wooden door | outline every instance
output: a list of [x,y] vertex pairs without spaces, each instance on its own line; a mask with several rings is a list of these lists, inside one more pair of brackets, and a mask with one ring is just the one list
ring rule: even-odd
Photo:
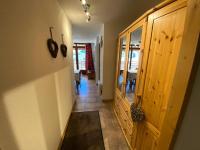
[[[146,47],[149,51],[148,63],[145,81],[144,91],[142,97],[142,107],[145,113],[145,122],[138,124],[138,129],[135,149],[140,150],[153,150],[157,149],[161,132],[162,131],[163,121],[166,116],[166,112],[168,108],[168,103],[170,95],[173,85],[173,81],[181,45],[182,38],[184,27],[186,11],[185,2],[177,2],[166,7],[150,15],[148,19],[147,38],[147,47]],[[167,147],[163,147],[162,150],[168,149]]]

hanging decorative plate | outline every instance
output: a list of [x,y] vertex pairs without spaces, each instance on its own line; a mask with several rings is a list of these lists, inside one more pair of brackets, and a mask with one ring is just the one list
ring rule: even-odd
[[56,58],[57,57],[58,49],[58,44],[53,40],[52,31],[53,27],[51,27],[49,28],[50,32],[50,36],[52,37],[47,40],[47,45],[50,53],[53,58]]

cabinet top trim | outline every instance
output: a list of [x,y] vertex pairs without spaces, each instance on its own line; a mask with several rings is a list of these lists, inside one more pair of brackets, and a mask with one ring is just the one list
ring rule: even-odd
[[136,24],[143,19],[154,12],[166,6],[167,5],[168,5],[173,2],[178,1],[182,1],[180,0],[166,0],[157,5],[152,8],[144,13],[144,14],[132,23],[126,28],[121,32],[120,31],[119,36],[123,35],[123,34],[129,30],[132,26]]

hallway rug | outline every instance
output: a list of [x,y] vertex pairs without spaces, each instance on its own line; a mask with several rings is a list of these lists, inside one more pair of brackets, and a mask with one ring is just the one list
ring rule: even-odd
[[73,112],[71,115],[67,129],[61,148],[61,150],[105,150],[103,139],[103,137],[101,127],[99,112],[97,111],[89,111],[85,112]]

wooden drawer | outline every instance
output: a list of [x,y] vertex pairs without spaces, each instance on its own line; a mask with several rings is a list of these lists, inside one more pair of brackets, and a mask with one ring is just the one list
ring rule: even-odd
[[115,96],[114,107],[115,111],[119,122],[122,130],[123,130],[124,135],[126,138],[129,145],[131,146],[133,142],[132,142],[134,137],[136,136],[135,130],[136,126],[132,126],[134,125],[130,117],[130,112],[128,107],[125,103],[123,99],[122,99],[117,95]]
[[117,95],[116,94],[114,101],[114,107],[118,106],[119,105],[118,102],[119,104],[119,99]]
[[137,132],[137,124],[135,123],[133,123],[132,132],[131,143],[131,147],[134,147],[136,142],[136,138],[137,134],[136,136]]
[[120,113],[121,101],[120,103],[121,99],[116,95],[115,97],[114,104],[114,108],[117,115],[119,118]]
[[124,111],[130,120],[132,120],[130,110],[130,105],[128,104],[124,101],[123,100],[122,106],[124,110]]
[[119,107],[118,101],[115,99],[114,102],[114,106],[116,110],[118,106]]
[[133,137],[132,133],[132,129],[128,128],[127,129],[126,137],[130,145],[131,145],[132,135]]
[[121,100],[121,99],[117,94],[115,97],[115,103],[119,104]]
[[125,118],[124,120],[125,128],[128,130],[126,131],[132,134],[132,130],[133,126],[129,119],[127,118]]
[[131,143],[132,135],[132,131],[133,127],[132,123],[126,114],[123,109],[123,107],[120,107],[120,113],[122,120],[121,118],[122,122],[121,120],[122,124],[122,127],[124,131],[126,137],[130,145]]

